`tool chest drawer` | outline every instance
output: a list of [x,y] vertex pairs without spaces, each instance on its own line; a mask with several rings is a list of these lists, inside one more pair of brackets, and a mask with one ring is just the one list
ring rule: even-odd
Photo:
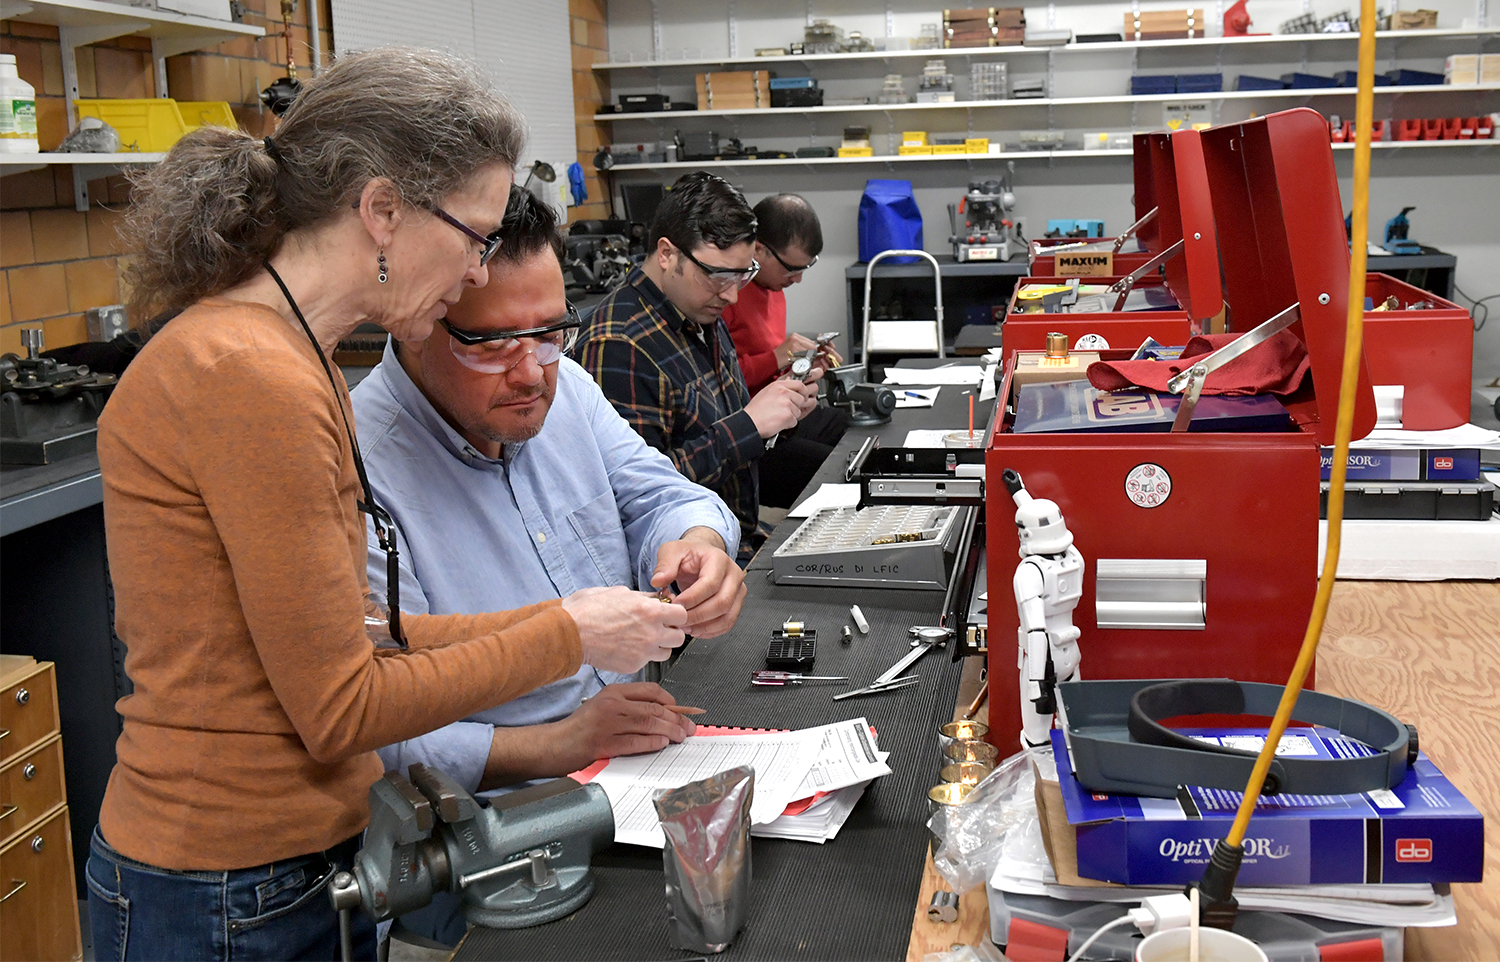
[[35,664],[5,676],[5,687],[0,690],[0,763],[7,762],[14,757],[29,750],[59,730],[54,669],[52,663]]
[[4,845],[55,807],[65,802],[61,735],[54,735],[41,746],[14,759],[0,769],[0,846]]

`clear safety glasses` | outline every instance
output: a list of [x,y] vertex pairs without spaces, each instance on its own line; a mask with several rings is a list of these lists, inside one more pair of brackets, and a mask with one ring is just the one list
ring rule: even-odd
[[752,259],[751,266],[746,269],[705,265],[684,248],[676,249],[701,270],[710,288],[721,293],[730,289],[742,289],[752,281],[760,269],[759,263]]
[[469,332],[451,326],[445,318],[441,322],[450,335],[450,349],[457,360],[467,368],[481,373],[501,374],[518,366],[526,354],[532,354],[539,365],[544,366],[555,363],[577,343],[582,323],[581,318],[575,307],[569,302],[565,320],[534,328],[484,333]]

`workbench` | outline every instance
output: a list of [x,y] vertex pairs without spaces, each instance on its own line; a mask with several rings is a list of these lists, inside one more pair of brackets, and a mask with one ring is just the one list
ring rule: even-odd
[[[754,839],[750,918],[746,931],[722,957],[750,959],[901,959],[907,954],[928,842],[926,790],[939,782],[938,726],[951,718],[963,665],[953,660],[954,646],[930,652],[912,667],[922,683],[905,690],[834,702],[831,695],[872,679],[909,650],[908,626],[936,623],[944,596],[940,591],[777,586],[770,582],[770,556],[802,520],[788,517],[754,559],[746,574],[747,598],[735,629],[721,638],[692,642],[661,682],[680,703],[707,708],[701,723],[736,727],[803,728],[863,715],[874,727],[894,773],[872,782],[836,838],[824,844],[764,838]],[[472,929],[453,958],[638,959],[681,957],[668,940],[661,851],[614,844],[595,860],[599,887],[590,903],[567,919],[525,930]],[[749,684],[749,671],[762,667],[771,630],[793,616],[819,631],[816,673],[850,676],[850,684],[759,689]],[[851,428],[809,486],[809,492],[825,481],[841,481],[844,463],[868,435],[877,434],[885,446],[900,445],[910,428],[963,426],[967,419],[967,399],[959,388],[945,388],[933,409],[898,409],[891,425],[873,429]],[[870,632],[841,647],[838,630],[849,622],[849,605],[859,603],[870,624]],[[988,416],[991,401],[977,408],[975,421]]]

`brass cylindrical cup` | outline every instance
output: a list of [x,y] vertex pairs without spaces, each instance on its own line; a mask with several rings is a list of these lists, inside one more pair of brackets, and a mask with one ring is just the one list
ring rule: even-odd
[[[929,820],[940,808],[964,803],[974,786],[970,784],[954,783],[944,783],[933,787],[928,791],[929,805]],[[929,848],[934,855],[941,840],[929,829]]]
[[1069,356],[1068,337],[1065,333],[1057,332],[1049,332],[1046,336],[1046,344],[1045,357],[1050,358],[1065,358]]
[[[940,727],[937,741],[940,753],[956,740],[965,739],[982,739],[989,733],[989,726],[982,722],[970,720],[959,720],[945,723]],[[945,756],[941,763],[947,765],[949,761]]]
[[987,764],[992,768],[997,764],[998,750],[992,744],[976,739],[959,739],[944,748],[944,755],[952,762],[979,762]]
[[993,766],[980,762],[952,763],[942,768],[940,774],[941,780],[945,783],[953,783],[967,785],[976,785],[993,771]]

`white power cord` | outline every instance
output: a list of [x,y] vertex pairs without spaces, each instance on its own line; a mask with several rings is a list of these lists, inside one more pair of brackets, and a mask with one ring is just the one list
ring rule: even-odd
[[1139,907],[1131,909],[1124,915],[1109,922],[1099,928],[1069,957],[1068,962],[1079,962],[1090,947],[1106,932],[1126,924],[1134,924],[1144,935],[1188,926],[1192,918],[1191,904],[1184,894],[1172,894],[1146,898]]
[[1110,921],[1093,933],[1068,960],[1068,962],[1079,962],[1085,953],[1103,934],[1112,929],[1132,922],[1132,917],[1128,914]]

